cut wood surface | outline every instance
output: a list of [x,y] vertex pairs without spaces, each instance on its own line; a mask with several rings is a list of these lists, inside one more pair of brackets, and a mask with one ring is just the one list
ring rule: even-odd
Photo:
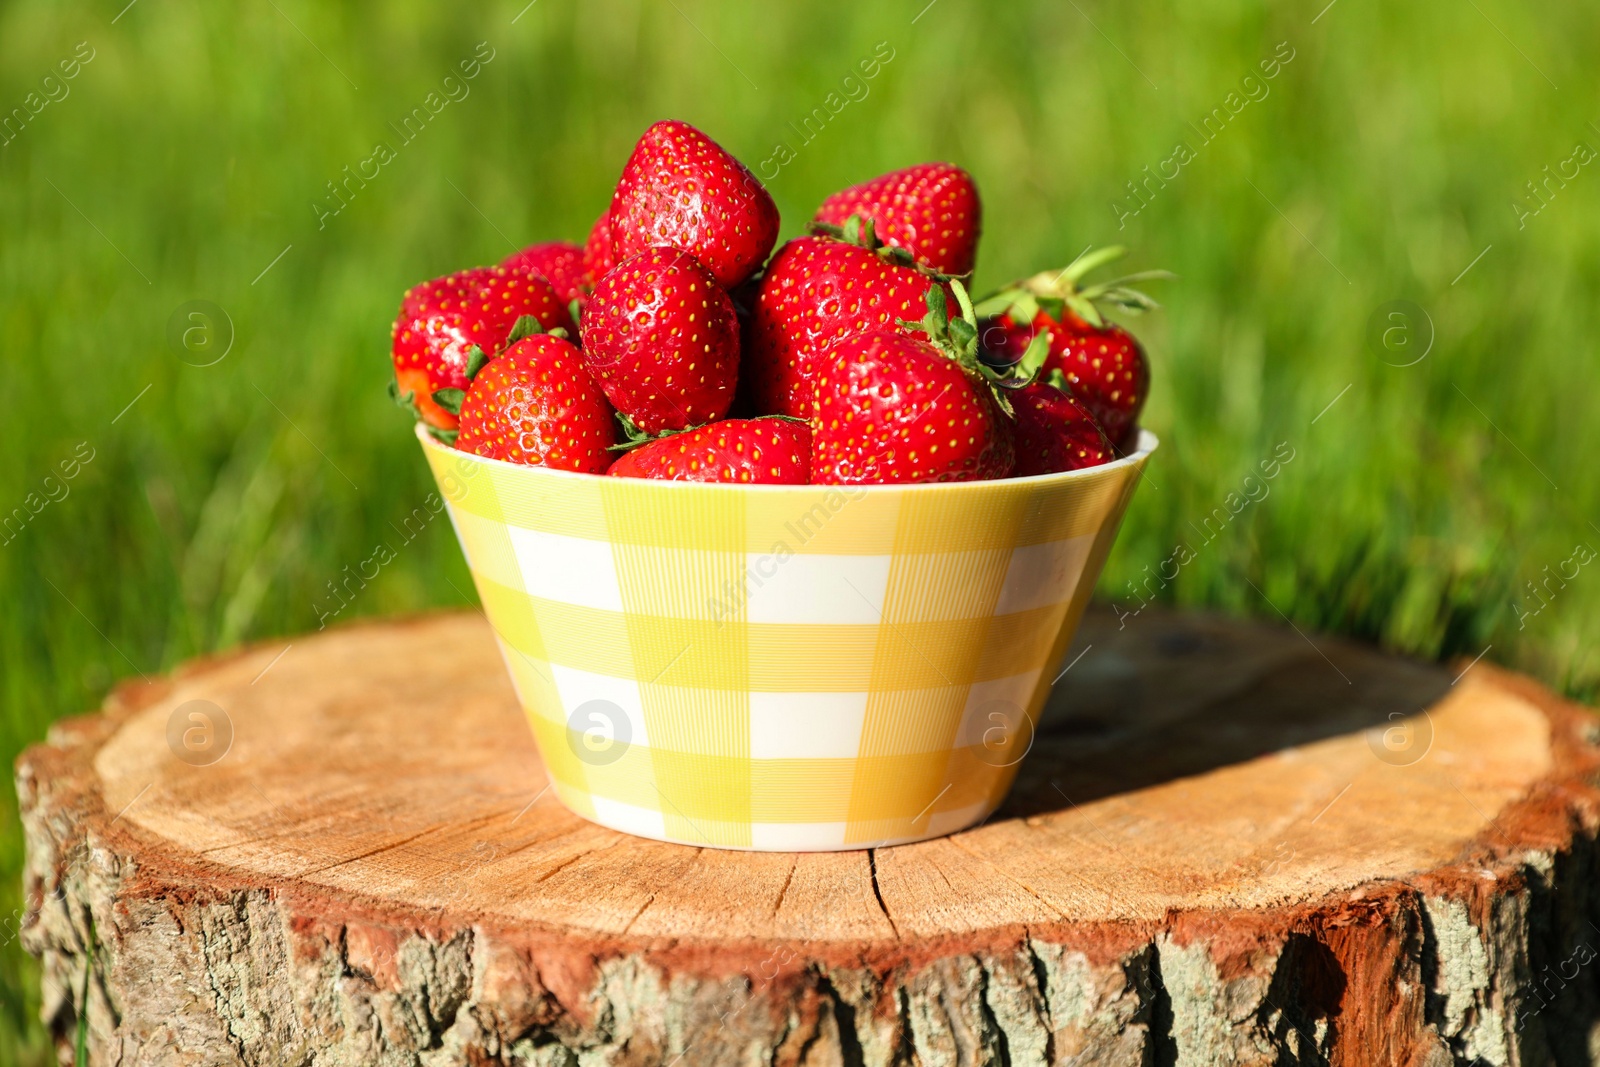
[[[19,761],[31,908],[24,941],[44,962],[45,1015],[68,1048],[84,1001],[93,1062],[213,1064],[1313,1064],[1579,1064],[1600,1060],[1600,891],[1595,886],[1600,757],[1591,714],[1485,662],[1443,669],[1292,630],[1149,610],[1125,620],[1091,611],[1006,805],[983,825],[946,839],[880,850],[801,855],[724,852],[635,839],[581,820],[555,802],[485,621],[474,613],[354,626],[193,665],[173,679],[122,688],[101,714],[63,723]],[[184,748],[184,729],[214,729],[209,756]]]

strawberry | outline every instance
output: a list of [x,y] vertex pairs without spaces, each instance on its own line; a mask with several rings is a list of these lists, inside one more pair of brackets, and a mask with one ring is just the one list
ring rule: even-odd
[[807,424],[783,418],[770,417],[750,420],[727,420],[654,440],[621,456],[607,472],[611,476],[710,482],[762,484],[807,484],[810,479],[811,431]]
[[749,276],[767,258],[777,238],[779,214],[768,192],[747,168],[699,130],[682,122],[668,121],[655,123],[642,136],[626,164],[613,197],[609,221],[614,255],[620,260],[653,247],[670,246],[691,254],[712,273],[720,286],[729,290]]
[[739,356],[738,330],[732,303],[710,272],[686,252],[671,248],[652,248],[619,262],[595,287],[582,322],[584,361],[615,406],[645,433],[684,429],[721,418],[732,404]]
[[893,172],[836,193],[826,199],[816,212],[815,221],[843,228],[851,214],[874,220],[878,234],[886,244],[908,250],[920,263],[949,275],[967,275],[972,271],[981,227],[981,205],[975,184],[968,172],[947,163],[927,163]]
[[813,482],[843,484],[982,480],[1006,477],[1012,468],[1013,448],[1005,418],[984,380],[927,341],[888,332],[879,331],[853,335],[836,343],[823,354],[817,376],[813,439]]
[[752,304],[745,331],[744,388],[750,407],[757,412],[807,418],[811,416],[813,363],[821,350],[847,336],[877,330],[915,334],[914,327],[900,325],[902,320],[919,320],[926,307],[926,294],[936,281],[878,250],[822,236],[796,238],[783,246],[768,265]]
[[531,316],[546,330],[574,328],[565,305],[551,284],[540,277],[502,267],[486,267],[463,271],[424,283],[406,292],[393,331],[392,358],[396,376],[394,390],[398,399],[407,399],[427,425],[445,432],[456,429],[457,417],[437,403],[432,394],[442,389],[464,390],[468,383],[467,370],[474,348],[491,357],[506,345],[512,328],[523,316]]
[[1042,380],[1030,383],[1010,396],[1016,418],[1012,428],[1016,459],[1013,475],[1019,477],[1075,470],[1099,465],[1115,459],[1115,451],[1111,441],[1084,404],[1050,382]]
[[558,241],[532,245],[503,260],[501,265],[509,270],[529,272],[549,281],[563,301],[569,304],[575,300],[584,301],[587,293],[583,261],[584,250],[571,243]]
[[1041,309],[1030,323],[1017,323],[1007,314],[985,326],[982,332],[986,346],[1008,360],[1020,354],[1038,333],[1047,333],[1050,351],[1043,368],[1045,374],[1060,370],[1067,390],[1082,401],[1112,441],[1122,441],[1136,423],[1149,391],[1150,376],[1147,358],[1137,340],[1123,327],[1109,323],[1097,329],[1068,310],[1057,319]]
[[615,265],[612,245],[609,208],[597,218],[586,240],[582,253],[582,264],[585,285],[590,291]]
[[489,361],[473,378],[459,409],[460,430],[456,448],[493,459],[597,474],[605,471],[612,458],[608,449],[616,438],[613,411],[600,387],[586,371],[578,348],[558,336],[540,333],[516,341],[503,354]]
[[1063,271],[1046,271],[1000,291],[979,304],[981,342],[991,362],[1003,365],[1016,359],[1038,336],[1045,335],[1049,348],[1042,372],[1046,374],[1059,370],[1072,394],[1084,403],[1114,443],[1130,439],[1150,389],[1150,370],[1143,348],[1127,329],[1105,320],[1095,303],[1102,300],[1135,314],[1160,306],[1154,300],[1126,284],[1132,281],[1172,277],[1165,271],[1148,271],[1081,289],[1077,283],[1093,268],[1123,254],[1122,248],[1112,247],[1085,254]]

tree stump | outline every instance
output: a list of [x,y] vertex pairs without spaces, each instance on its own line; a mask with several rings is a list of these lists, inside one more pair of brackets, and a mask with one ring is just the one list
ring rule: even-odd
[[1595,887],[1600,755],[1591,714],[1485,662],[1438,669],[1291,630],[1150,610],[1125,621],[1091,611],[1007,804],[982,826],[947,839],[877,850],[805,855],[736,853],[638,840],[582,821],[554,802],[485,621],[473,613],[355,626],[195,664],[171,680],[121,689],[101,714],[62,723],[18,762],[28,843],[26,946],[43,959],[44,1010],[68,1061],[81,1035],[95,1064],[721,1064],[856,1065],[1580,1064],[1600,1054],[1600,896]]

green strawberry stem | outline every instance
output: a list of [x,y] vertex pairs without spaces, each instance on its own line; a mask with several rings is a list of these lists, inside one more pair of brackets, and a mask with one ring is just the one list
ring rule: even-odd
[[1146,270],[1089,286],[1081,286],[1082,279],[1094,269],[1120,258],[1127,251],[1121,245],[1086,251],[1061,271],[1044,271],[1005,287],[986,297],[977,306],[977,314],[983,318],[1006,314],[1019,323],[1031,323],[1041,311],[1059,319],[1066,308],[1096,328],[1105,328],[1105,319],[1099,308],[1100,303],[1110,304],[1132,315],[1161,307],[1152,297],[1132,287],[1130,283],[1153,280],[1171,280],[1177,276],[1166,270]]
[[1074,284],[1101,265],[1112,262],[1126,254],[1126,247],[1118,245],[1112,245],[1096,250],[1087,250],[1064,269],[1058,277]]
[[[1009,387],[1020,388],[1033,381],[1041,370],[1049,355],[1049,331],[1041,331],[1033,337],[1023,355],[1015,366],[1020,383]],[[1058,376],[1062,373],[1057,369],[1054,373]]]

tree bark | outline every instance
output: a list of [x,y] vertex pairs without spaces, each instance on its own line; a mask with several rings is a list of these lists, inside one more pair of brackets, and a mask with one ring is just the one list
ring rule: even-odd
[[982,826],[947,839],[871,851],[794,855],[705,850],[635,839],[584,822],[555,803],[484,621],[472,614],[350,627],[192,665],[170,680],[119,690],[100,714],[64,722],[17,764],[28,846],[26,947],[43,960],[44,1015],[68,1064],[81,1026],[94,1064],[294,1065],[599,1064],[967,1065],[1584,1064],[1600,1061],[1600,892],[1596,888],[1600,753],[1591,714],[1481,661],[1462,674],[1287,630],[1149,610],[1123,621],[1091,612],[1007,804]]

